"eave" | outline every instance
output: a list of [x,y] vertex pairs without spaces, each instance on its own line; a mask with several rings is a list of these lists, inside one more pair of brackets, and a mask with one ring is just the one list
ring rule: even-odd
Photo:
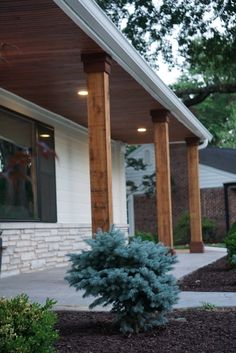
[[[212,136],[206,129],[161,80],[118,30],[94,1],[82,0],[55,0],[56,6],[50,0],[44,0],[37,4],[32,1],[12,0],[11,2],[5,1],[1,2],[0,26],[3,42],[10,43],[6,53],[6,61],[0,61],[0,70],[1,84],[3,88],[49,110],[87,128],[86,109],[86,102],[78,98],[75,89],[86,85],[86,79],[80,59],[80,55],[85,52],[105,51],[112,56],[114,62],[110,81],[111,93],[111,132],[113,138],[129,143],[151,143],[153,138],[151,117],[149,113],[151,109],[166,109],[170,111],[171,118],[170,127],[170,141],[184,141],[185,137],[197,136],[202,140],[211,140]],[[140,124],[147,126],[147,133],[142,135],[136,133]],[[14,46],[19,46],[19,52],[14,50]]]

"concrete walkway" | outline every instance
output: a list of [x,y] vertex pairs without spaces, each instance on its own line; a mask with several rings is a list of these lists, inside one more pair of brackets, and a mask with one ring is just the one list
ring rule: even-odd
[[[37,301],[44,304],[46,298],[54,298],[57,302],[56,309],[81,310],[87,310],[89,305],[93,299],[91,298],[82,298],[82,292],[76,292],[74,288],[70,288],[64,278],[66,274],[67,268],[63,267],[43,271],[27,273],[0,279],[0,296],[11,297],[21,293],[26,293],[32,301]],[[191,254],[184,252],[178,252],[178,258],[179,262],[176,265],[173,273],[178,279],[189,273],[214,261],[215,261],[225,255],[225,249],[207,248],[205,254]],[[220,293],[180,292],[180,299],[176,307],[181,308],[201,306],[204,303],[210,303],[219,306],[236,306],[236,293]],[[101,307],[97,307],[96,310],[105,310]]]

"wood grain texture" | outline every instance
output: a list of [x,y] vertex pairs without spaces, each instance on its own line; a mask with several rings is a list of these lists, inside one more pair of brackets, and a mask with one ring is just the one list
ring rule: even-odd
[[[0,69],[0,81],[2,87],[53,112],[63,116],[77,123],[87,127],[87,106],[86,98],[77,96],[77,90],[86,89],[86,78],[81,60],[81,54],[105,52],[90,38],[51,0],[0,0],[0,28],[1,38],[0,42],[5,44],[1,52]],[[113,139],[131,143],[151,143],[153,139],[153,127],[149,115],[150,109],[162,109],[161,104],[156,100],[118,64],[113,62],[110,83],[111,134]],[[192,133],[175,118],[171,116],[169,128],[171,141],[182,141]],[[137,133],[137,129],[141,126],[145,126],[148,131],[143,134]]]
[[173,248],[173,240],[172,217],[171,188],[170,169],[169,142],[168,122],[154,122],[154,141],[155,147],[156,169],[157,189],[156,187],[157,207],[157,213],[158,235],[159,240],[165,245]]
[[190,221],[191,239],[190,248],[190,252],[200,253],[204,252],[204,248],[202,240],[202,235],[201,212],[200,194],[199,181],[199,159],[198,144],[194,143],[187,142],[187,147],[188,169],[188,179],[189,201]]
[[93,237],[99,227],[104,231],[108,231],[113,222],[112,197],[112,173],[111,150],[110,125],[110,111],[109,88],[109,75],[106,73],[97,73],[87,73],[88,93],[88,117],[89,139],[90,167],[91,198],[92,220]]

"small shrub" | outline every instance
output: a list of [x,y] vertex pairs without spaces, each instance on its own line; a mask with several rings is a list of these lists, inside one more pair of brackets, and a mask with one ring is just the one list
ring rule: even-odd
[[230,229],[228,233],[226,239],[225,237],[225,242],[227,250],[228,260],[232,265],[235,265],[236,263],[236,226],[236,222],[235,222]]
[[158,243],[158,238],[156,234],[156,236],[149,232],[137,231],[136,230],[134,237],[139,238],[140,238],[144,241],[151,241],[155,243]]
[[229,230],[228,234],[235,233],[236,233],[236,222],[234,222],[231,226]]
[[232,260],[231,261],[232,265],[236,266],[236,254],[232,256]]
[[53,343],[54,343],[58,336],[57,332],[54,329],[56,319],[56,315],[52,312],[50,310],[55,303],[53,300],[47,299],[46,304],[43,306],[37,303],[30,303],[28,297],[23,294],[11,299],[0,298],[0,352],[7,353],[54,353]]
[[91,249],[80,254],[69,254],[72,265],[66,278],[71,286],[74,286],[78,290],[82,289],[85,290],[84,297],[91,295],[97,297],[90,306],[91,309],[97,305],[112,305],[112,311],[116,313],[121,332],[126,333],[137,332],[148,329],[166,322],[165,315],[177,300],[178,289],[175,278],[170,274],[166,273],[172,269],[173,264],[176,263],[176,257],[171,255],[168,249],[162,245],[147,241],[143,241],[139,238],[134,238],[130,243],[126,240],[124,235],[118,230],[113,229],[108,233],[99,232],[94,240],[88,240]]
[[[188,213],[184,213],[180,218],[177,223],[176,227],[174,229],[174,244],[177,245],[182,245],[189,244],[191,239],[190,224],[190,217]],[[210,243],[215,241],[214,234],[214,230],[216,229],[216,225],[215,222],[203,216],[202,221],[202,229],[203,241],[206,242],[210,242]]]
[[208,302],[202,302],[202,306],[200,308],[204,310],[211,311],[215,310],[216,309],[216,305],[213,304]]

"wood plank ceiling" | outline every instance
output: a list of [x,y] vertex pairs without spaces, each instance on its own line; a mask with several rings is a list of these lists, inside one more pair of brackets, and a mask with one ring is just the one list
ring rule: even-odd
[[[0,41],[2,45],[0,65],[0,83],[1,87],[14,93],[47,109],[82,125],[87,127],[87,118],[86,97],[79,97],[77,93],[79,89],[86,89],[86,78],[80,58],[82,53],[101,52],[101,48],[67,17],[57,5],[50,0],[0,0]],[[115,62],[113,62],[110,80],[111,112],[111,126],[112,138],[129,143],[149,143],[153,142],[152,122],[149,113],[151,109],[161,109],[161,105],[153,98],[128,74]],[[181,141],[187,136],[193,135],[173,117],[170,124],[170,141]],[[143,134],[137,133],[137,127],[145,126],[148,131]]]

